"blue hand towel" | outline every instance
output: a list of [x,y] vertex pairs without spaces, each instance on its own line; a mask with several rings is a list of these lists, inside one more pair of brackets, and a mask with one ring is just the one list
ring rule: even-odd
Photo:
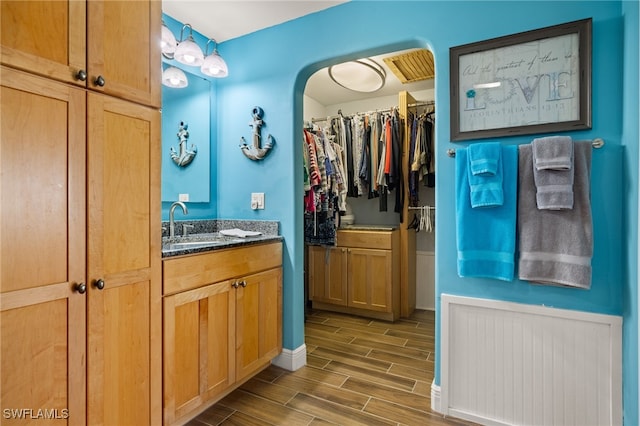
[[472,208],[502,206],[504,202],[503,181],[503,171],[501,150],[501,144],[497,142],[492,142],[488,143],[477,143],[470,145],[467,149],[467,154],[469,162],[468,169],[468,178],[470,189],[470,199]]
[[593,236],[590,194],[591,142],[576,142],[574,146],[574,204],[572,210],[556,210],[538,209],[536,205],[536,192],[534,180],[532,145],[520,145],[519,150],[520,171],[518,179],[518,221],[519,251],[518,274],[520,279],[540,283],[589,289],[591,284],[591,261],[593,253]]
[[516,236],[516,219],[518,164],[518,154],[516,146],[503,146],[501,150],[501,160],[504,179],[503,180],[504,201],[503,205],[488,209],[473,209],[470,200],[470,188],[468,182],[468,173],[469,163],[466,149],[456,149],[456,236],[458,255],[457,267],[459,276],[464,277],[479,277],[492,278],[512,282],[514,275]]
[[534,180],[536,188],[537,209],[561,210],[573,208],[574,200],[573,188],[574,180],[574,172],[573,168],[574,152],[573,142],[570,137],[562,136],[552,136],[554,137],[537,138],[533,140],[531,147],[533,159],[532,163]]

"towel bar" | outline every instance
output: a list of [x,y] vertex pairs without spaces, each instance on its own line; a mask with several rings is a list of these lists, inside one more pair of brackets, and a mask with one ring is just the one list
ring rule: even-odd
[[[604,146],[605,142],[602,138],[596,138],[592,140],[592,147],[598,149]],[[448,149],[446,152],[449,157],[455,157],[455,149]]]

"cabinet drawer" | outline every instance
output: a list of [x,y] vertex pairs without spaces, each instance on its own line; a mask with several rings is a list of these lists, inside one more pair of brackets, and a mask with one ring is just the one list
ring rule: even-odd
[[256,245],[244,247],[219,250],[173,259],[163,260],[163,293],[167,295],[248,274],[280,266],[282,262],[282,242]]
[[388,250],[392,249],[393,241],[393,237],[396,231],[374,231],[352,230],[338,230],[337,235],[337,245],[340,247],[367,248]]

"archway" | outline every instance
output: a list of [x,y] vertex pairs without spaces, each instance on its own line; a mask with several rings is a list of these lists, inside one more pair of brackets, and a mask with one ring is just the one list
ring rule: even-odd
[[[314,64],[308,67],[300,73],[296,84],[295,127],[295,135],[302,135],[303,125],[327,117],[335,116],[339,109],[345,115],[385,109],[398,105],[398,90],[403,89],[409,91],[419,103],[432,103],[435,98],[435,77],[429,80],[402,86],[391,95],[387,91],[383,94],[377,93],[364,95],[359,98],[353,96],[340,98],[337,102],[329,103],[325,101],[319,102],[308,95],[309,84],[321,72],[327,73],[330,66],[365,57],[379,61],[413,51],[426,49],[425,45],[417,46],[415,42],[395,49],[379,48],[374,50],[368,55],[355,53],[349,58],[336,58]],[[423,258],[416,263],[419,269],[417,273],[418,280],[428,280],[429,290],[425,290],[424,284],[416,283],[416,293],[415,308],[435,310],[435,279],[434,275],[435,253],[435,233],[426,231],[416,233],[417,243],[413,251]],[[365,196],[351,199],[356,213],[356,221],[368,225],[379,224],[401,226],[399,219],[392,209],[385,214],[371,215],[371,200]],[[304,216],[301,199],[296,208],[296,247],[301,247],[301,256],[305,259],[303,272],[295,277],[296,282],[307,282],[306,247],[304,243]],[[419,206],[435,206],[435,187],[420,188]],[[302,159],[302,145],[297,143],[295,159]],[[424,272],[424,258],[428,260],[430,272]],[[397,79],[386,66],[387,78]],[[420,210],[410,211],[411,218],[419,216]],[[305,306],[310,301],[305,286]],[[296,183],[297,187],[303,188],[301,183]]]

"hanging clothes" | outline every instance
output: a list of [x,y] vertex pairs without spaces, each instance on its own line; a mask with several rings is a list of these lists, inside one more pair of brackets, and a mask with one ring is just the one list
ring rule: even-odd
[[392,177],[394,178],[393,187],[396,197],[394,211],[400,214],[400,222],[404,222],[402,216],[405,196],[403,172],[401,163],[404,132],[404,124],[400,118],[398,110],[394,108],[392,120],[392,137],[393,159]]
[[418,206],[419,200],[418,177],[417,172],[413,170],[412,166],[414,162],[418,129],[418,121],[416,115],[411,113],[409,117],[411,124],[411,133],[409,137],[408,167],[409,175],[407,179],[408,183],[409,197],[409,206],[414,207]]
[[326,136],[324,131],[313,132],[306,129],[303,132],[303,162],[309,182],[305,183],[304,206],[304,228],[305,242],[309,244],[335,245],[336,223],[342,205],[346,206],[344,199],[346,195],[345,177],[340,153],[342,149],[340,145],[332,142],[332,138]]
[[435,126],[435,112],[433,111],[426,114],[425,121],[425,145],[426,151],[425,155],[426,169],[426,174],[425,185],[429,187],[435,187],[435,174],[434,153],[434,143],[433,145]]
[[[346,200],[342,197],[358,197],[366,195],[368,199],[379,198],[379,212],[387,211],[387,197],[391,192],[394,196],[394,211],[402,215],[405,183],[402,168],[403,133],[404,124],[396,107],[384,112],[371,112],[346,116],[339,112],[338,116],[330,119],[328,127],[315,136],[320,139],[334,140],[330,152],[326,143],[321,147],[309,148],[308,163],[309,186],[315,189],[318,176],[323,183],[324,175],[333,176],[334,168],[333,161],[329,159],[333,154],[340,159],[339,165],[343,168],[344,173],[340,173],[334,178],[338,180],[342,178],[340,190],[333,190],[338,196],[337,204],[339,213],[345,214]],[[313,194],[316,206],[318,204],[317,195]],[[310,205],[307,211],[313,211]],[[312,198],[307,192],[306,197]],[[311,140],[309,136],[305,135],[307,139]]]
[[407,179],[409,188],[410,206],[417,206],[419,201],[419,183],[423,182],[424,186],[435,187],[435,174],[433,134],[435,126],[435,116],[433,111],[425,114],[413,114],[410,116],[411,124],[411,132],[409,146],[408,164],[409,174]]

